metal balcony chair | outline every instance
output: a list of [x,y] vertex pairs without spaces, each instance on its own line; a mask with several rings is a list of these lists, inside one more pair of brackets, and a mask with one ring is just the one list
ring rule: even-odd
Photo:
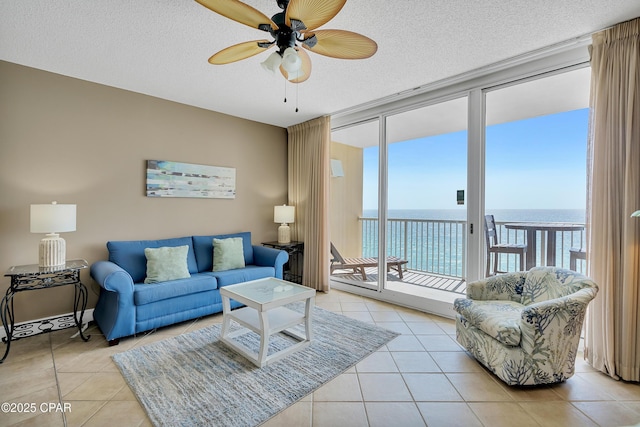
[[[507,272],[498,270],[499,260],[499,254],[515,254],[519,255],[520,271],[525,271],[525,266],[527,246],[524,244],[519,244],[499,243],[496,228],[494,217],[493,215],[485,215],[485,236],[487,251],[487,255],[486,276],[495,275],[499,273],[505,273]],[[493,274],[491,274],[491,265],[493,262]]]

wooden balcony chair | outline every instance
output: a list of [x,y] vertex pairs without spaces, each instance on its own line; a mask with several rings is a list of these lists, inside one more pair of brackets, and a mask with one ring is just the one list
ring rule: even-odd
[[[374,257],[366,258],[343,258],[332,242],[331,244],[331,252],[332,256],[330,273],[333,274],[334,270],[352,270],[354,274],[361,274],[363,281],[367,280],[365,269],[367,267],[378,267],[378,258]],[[394,256],[389,256],[387,259],[387,271],[396,270],[400,279],[403,279],[403,266],[409,262]]]
[[[515,254],[519,255],[520,271],[525,271],[525,266],[527,246],[524,244],[512,244],[508,243],[502,244],[498,242],[497,232],[494,217],[493,215],[485,215],[485,236],[487,251],[487,257],[486,276],[494,275],[507,272],[498,270],[499,260],[499,254]],[[490,269],[492,261],[492,253],[493,255],[493,275]]]
[[574,247],[570,248],[570,270],[575,271],[576,271],[577,265],[577,260],[579,259],[586,260],[586,252],[584,249],[580,248],[572,248]]

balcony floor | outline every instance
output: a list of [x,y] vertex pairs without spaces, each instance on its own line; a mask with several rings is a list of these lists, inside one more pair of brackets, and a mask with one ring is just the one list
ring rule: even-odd
[[[400,282],[406,284],[428,288],[441,290],[463,295],[466,295],[466,281],[458,277],[444,276],[413,270],[408,270],[403,272],[403,280],[399,279],[397,272],[392,271],[387,274],[387,281]],[[367,279],[363,280],[362,275],[345,270],[335,270],[331,277],[334,280],[359,286],[364,286],[370,288],[377,287],[378,277],[378,270],[375,266],[370,268],[365,268]]]

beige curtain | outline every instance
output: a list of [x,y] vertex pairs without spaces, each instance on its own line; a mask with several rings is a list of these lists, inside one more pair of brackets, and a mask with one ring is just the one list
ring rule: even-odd
[[630,381],[640,381],[640,218],[630,218],[630,214],[640,208],[640,19],[636,19],[595,34],[591,48],[591,113],[589,135],[588,199],[587,220],[589,224],[587,234],[587,249],[590,269],[589,274],[601,288],[589,309],[585,342],[585,357],[592,366],[615,378]]
[[288,128],[288,182],[289,204],[296,207],[296,215],[295,222],[292,226],[292,238],[304,242],[303,285],[325,292],[329,291],[329,252],[329,188],[330,142],[331,134],[329,117],[322,117]]

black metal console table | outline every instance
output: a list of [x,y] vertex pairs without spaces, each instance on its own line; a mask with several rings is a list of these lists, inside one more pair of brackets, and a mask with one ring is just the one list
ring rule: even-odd
[[301,284],[303,275],[303,266],[304,242],[294,241],[287,243],[280,243],[276,241],[270,242],[262,242],[263,246],[271,247],[277,249],[286,251],[289,255],[289,260],[284,269],[284,279],[296,283]]
[[[4,355],[0,360],[0,364],[7,358],[10,348],[11,342],[22,338],[76,326],[82,339],[87,342],[91,336],[84,336],[82,328],[82,321],[88,298],[87,290],[80,280],[80,271],[88,267],[87,261],[81,259],[77,260],[68,260],[65,265],[58,268],[42,268],[36,264],[11,267],[4,275],[11,277],[11,282],[0,304],[0,318],[3,324],[6,336],[1,339],[7,345]],[[74,285],[74,305],[73,314],[24,324],[16,326],[13,300],[15,295],[20,292],[57,287],[65,285]]]

